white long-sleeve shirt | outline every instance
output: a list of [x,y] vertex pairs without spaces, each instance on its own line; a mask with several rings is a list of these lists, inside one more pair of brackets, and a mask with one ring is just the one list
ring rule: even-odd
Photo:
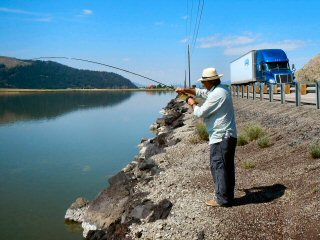
[[222,141],[224,137],[231,136],[237,139],[237,134],[234,111],[230,89],[225,85],[220,84],[215,87],[209,90],[196,88],[196,96],[204,98],[205,102],[200,106],[194,106],[194,115],[198,117],[203,117],[205,123],[209,134],[209,144],[217,143]]

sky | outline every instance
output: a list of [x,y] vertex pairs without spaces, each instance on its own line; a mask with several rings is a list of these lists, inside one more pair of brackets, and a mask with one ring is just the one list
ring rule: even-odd
[[[188,70],[187,46],[190,46],[191,83],[194,84],[201,75],[204,68],[215,67],[219,74],[224,74],[222,81],[230,81],[230,62],[253,49],[280,48],[286,52],[291,64],[294,63],[297,70],[301,68],[320,52],[320,1],[316,0],[214,0],[59,0],[0,0],[0,55],[22,59],[28,59],[51,56],[56,57],[82,58],[126,69],[169,85],[184,84],[185,70]],[[69,66],[84,69],[115,72],[143,85],[153,84],[151,81],[99,65],[71,60],[54,60]]]

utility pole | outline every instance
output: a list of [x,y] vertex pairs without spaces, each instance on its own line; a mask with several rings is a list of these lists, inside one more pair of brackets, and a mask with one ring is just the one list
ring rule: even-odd
[[185,75],[184,84],[184,88],[186,88],[186,69],[185,71]]
[[189,75],[189,89],[191,87],[190,74],[190,54],[189,43],[188,45],[188,61]]

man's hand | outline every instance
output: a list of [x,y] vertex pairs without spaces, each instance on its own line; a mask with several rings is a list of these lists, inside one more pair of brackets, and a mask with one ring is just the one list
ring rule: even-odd
[[191,107],[192,105],[192,107],[196,104],[194,99],[190,97],[189,99],[188,97],[188,102],[187,102]]
[[179,94],[185,94],[185,88],[177,88],[175,91]]
[[186,94],[191,95],[196,95],[196,90],[192,88],[176,88],[176,89],[175,91],[179,94],[183,94],[188,95]]

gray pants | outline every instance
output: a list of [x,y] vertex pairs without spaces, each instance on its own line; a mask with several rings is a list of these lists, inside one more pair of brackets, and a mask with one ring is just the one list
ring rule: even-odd
[[237,138],[229,137],[223,139],[222,142],[216,143],[210,145],[210,165],[211,171],[213,178],[217,202],[221,205],[232,205],[234,200],[235,176],[235,167],[234,163],[235,151],[237,142]]

